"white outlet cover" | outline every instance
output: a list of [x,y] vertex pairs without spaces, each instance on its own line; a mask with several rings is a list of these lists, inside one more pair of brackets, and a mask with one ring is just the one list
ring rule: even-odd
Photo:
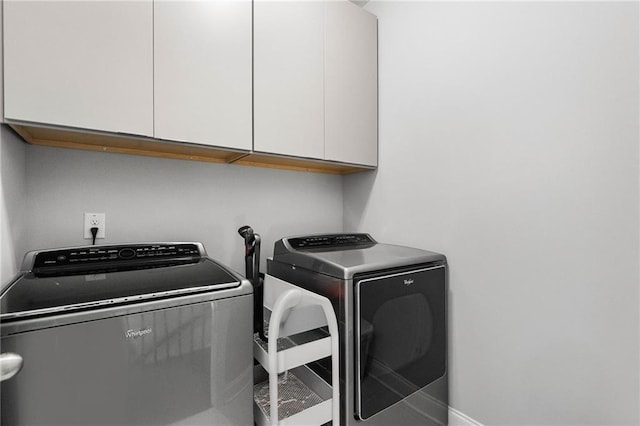
[[97,239],[104,239],[105,237],[106,213],[84,213],[84,239],[93,239],[90,229],[95,226],[99,227],[98,228]]

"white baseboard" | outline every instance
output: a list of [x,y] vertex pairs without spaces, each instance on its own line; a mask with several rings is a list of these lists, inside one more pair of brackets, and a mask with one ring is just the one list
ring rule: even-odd
[[449,426],[483,426],[481,423],[473,419],[461,412],[453,408],[449,407],[448,413],[449,417]]

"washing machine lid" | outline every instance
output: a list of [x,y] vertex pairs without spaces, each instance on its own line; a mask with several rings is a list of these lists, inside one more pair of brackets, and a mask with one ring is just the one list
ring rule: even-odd
[[241,278],[220,264],[207,257],[203,246],[199,243],[143,243],[139,244],[78,247],[29,252],[25,257],[21,275],[0,294],[0,322],[30,317],[55,315],[71,311],[86,310],[163,298],[167,298],[202,292],[221,290],[240,286]]
[[396,245],[378,243],[369,234],[361,233],[343,233],[341,234],[331,234],[289,237],[283,238],[275,243],[273,261],[310,270],[319,273],[343,279],[351,279],[355,274],[420,264],[442,265],[446,263],[446,257],[441,254],[414,248]]

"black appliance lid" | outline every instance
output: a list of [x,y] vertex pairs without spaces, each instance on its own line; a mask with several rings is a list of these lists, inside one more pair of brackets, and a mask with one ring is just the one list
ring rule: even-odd
[[[70,311],[92,309],[114,305],[139,302],[152,299],[174,297],[194,293],[238,287],[241,283],[240,279],[221,265],[210,259],[201,255],[204,251],[199,244],[182,244],[182,250],[178,250],[176,244],[157,244],[149,245],[138,245],[91,247],[96,250],[89,253],[88,247],[64,249],[30,253],[26,256],[33,265],[32,270],[25,272],[6,289],[0,297],[0,320],[4,321],[26,317],[52,315]],[[118,252],[118,257],[101,259],[95,255],[107,247]],[[44,264],[43,259],[56,259],[58,264]],[[84,256],[94,256],[85,261],[69,262]],[[148,256],[151,249],[165,254]]]
[[420,264],[431,264],[435,265],[446,264],[446,257],[441,254],[414,248],[396,245],[378,243],[368,234],[336,234],[301,236],[283,238],[275,243],[273,261],[342,279],[351,279],[355,274]]

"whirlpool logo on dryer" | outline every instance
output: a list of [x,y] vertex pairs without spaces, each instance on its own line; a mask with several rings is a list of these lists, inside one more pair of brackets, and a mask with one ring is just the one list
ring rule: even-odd
[[414,280],[412,279],[404,279],[404,285],[408,286],[413,284],[414,282]]
[[152,328],[145,328],[147,329],[142,329],[136,330],[130,329],[125,332],[125,336],[126,338],[135,339],[143,336],[152,333]]

